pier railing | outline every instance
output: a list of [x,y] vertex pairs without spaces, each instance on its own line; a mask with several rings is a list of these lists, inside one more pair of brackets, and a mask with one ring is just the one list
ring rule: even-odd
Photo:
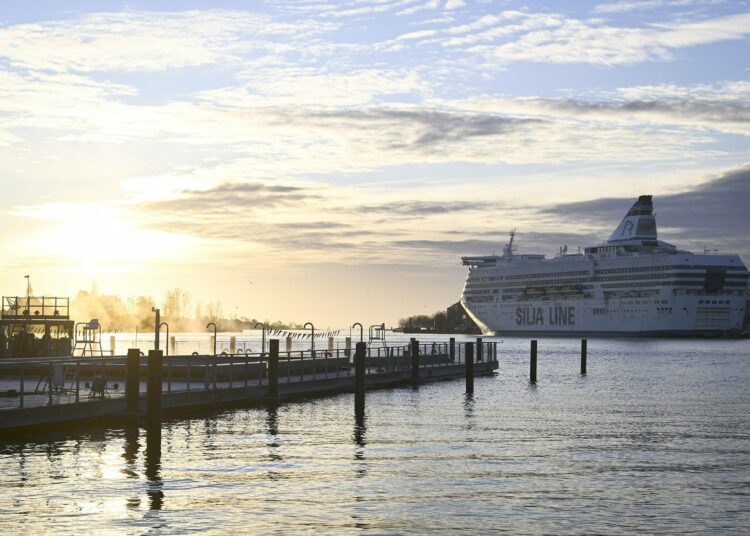
[[[13,359],[0,361],[0,411],[66,404],[84,404],[125,397],[125,386],[127,375],[127,358],[123,356],[105,356],[101,357]],[[214,393],[243,388],[249,389],[268,386],[271,367],[269,353],[239,351],[233,354],[207,355],[171,355],[162,357],[162,390],[165,395],[206,391]],[[296,384],[354,377],[354,349],[278,351],[277,378],[279,384]],[[365,375],[369,377],[392,375],[412,370],[412,344],[369,347],[365,352]],[[420,341],[418,369],[436,369],[466,365],[466,343],[428,342]],[[495,342],[490,341],[477,344],[472,358],[472,362],[497,361],[497,347]],[[138,374],[139,392],[144,394],[147,375],[148,356],[139,356],[138,361]]]

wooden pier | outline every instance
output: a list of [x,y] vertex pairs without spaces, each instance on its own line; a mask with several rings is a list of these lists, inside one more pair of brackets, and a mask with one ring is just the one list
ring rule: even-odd
[[272,403],[297,398],[311,397],[343,392],[355,392],[364,404],[364,390],[463,378],[493,374],[498,367],[496,343],[477,340],[476,344],[481,350],[474,351],[475,343],[424,343],[413,339],[409,345],[370,347],[358,343],[356,352],[349,350],[280,352],[278,340],[271,339],[268,353],[247,354],[163,356],[161,351],[151,351],[148,356],[141,356],[137,349],[124,356],[85,358],[45,358],[4,360],[0,364],[0,435],[11,435],[27,430],[54,427],[70,428],[83,423],[111,424],[127,419],[157,419],[232,406]]

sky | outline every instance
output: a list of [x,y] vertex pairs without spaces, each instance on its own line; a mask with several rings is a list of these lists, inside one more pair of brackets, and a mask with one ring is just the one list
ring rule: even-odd
[[150,1],[0,1],[0,7],[0,290],[3,295],[24,294],[27,273],[37,294],[73,296],[96,280],[100,294],[151,295],[159,302],[172,286],[190,291],[196,301],[222,301],[224,314],[315,323],[316,327],[343,328],[354,322],[394,324],[406,315],[436,312],[459,299],[466,274],[460,256],[499,252],[514,228],[519,252],[555,254],[563,244],[570,250],[604,241],[639,194],[653,194],[660,238],[692,251],[715,249],[750,259],[747,206],[750,199],[750,4],[745,1],[699,0],[567,1],[400,0]]

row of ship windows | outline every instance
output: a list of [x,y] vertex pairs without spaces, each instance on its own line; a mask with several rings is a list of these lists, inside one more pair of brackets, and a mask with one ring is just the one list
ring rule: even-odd
[[[475,303],[482,302],[488,302],[495,301],[495,297],[491,296],[467,296],[466,301]],[[729,305],[731,304],[730,300],[699,300],[697,304],[706,305]],[[623,304],[630,305],[647,305],[651,302],[647,300],[622,302]],[[607,310],[606,308],[594,308],[594,314],[606,314]],[[673,311],[671,307],[657,307],[657,310],[664,312],[668,310],[669,312]],[[661,304],[667,304],[668,300],[654,300],[653,303],[658,305]],[[512,299],[506,296],[502,299],[507,300]]]
[[609,269],[602,269],[595,271],[598,273],[615,273],[632,272],[655,271],[660,271],[664,270],[675,269],[675,266],[667,265],[663,265],[659,266],[655,266],[637,267],[631,268]]
[[506,280],[529,279],[544,277],[553,277],[576,276],[588,276],[590,272],[586,271],[574,271],[570,272],[543,273],[533,274],[527,274],[509,275],[505,277]]
[[[631,288],[650,288],[657,289],[663,287],[669,287],[691,285],[691,282],[669,282],[655,283],[634,283],[606,284],[602,285],[602,289]],[[562,295],[574,293],[577,294],[593,290],[592,286],[581,286],[580,288],[572,289],[545,289],[545,293],[539,292],[532,293],[534,295]],[[488,290],[479,290],[467,291],[463,294],[467,296],[475,295],[498,294],[497,290]],[[513,288],[503,289],[503,295],[508,296],[515,296],[524,292],[524,288]],[[742,295],[744,291],[740,290],[734,291],[730,289],[724,289],[722,293],[731,295],[734,294]],[[689,291],[690,294],[702,294],[702,291]],[[740,286],[725,282],[725,286]],[[702,285],[702,282],[692,282],[693,285]]]
[[[622,281],[645,280],[659,280],[673,278],[702,278],[706,275],[702,273],[683,273],[681,274],[656,274],[640,275],[620,276],[598,277],[591,279],[553,279],[533,282],[537,285],[579,284],[583,283],[592,282]],[[495,285],[480,285],[468,283],[466,289],[491,288]],[[746,279],[740,276],[736,281]]]
[[[594,278],[598,274],[628,273],[662,271],[684,269],[700,269],[706,267],[700,266],[681,266],[664,265],[657,266],[630,268],[607,269],[595,270]],[[505,280],[534,279],[545,277],[591,276],[590,272],[586,271],[577,271],[573,272],[565,272],[511,275],[505,276]],[[503,277],[484,277],[473,279],[467,284],[503,280]],[[663,278],[672,276],[670,274],[654,275],[648,274],[641,276],[632,276],[631,279],[640,279],[653,277]],[[682,275],[691,276],[702,276],[704,273],[690,273]],[[596,278],[596,280],[613,280],[606,278]],[[747,274],[726,274],[729,275],[743,275],[747,278]],[[616,279],[623,279],[626,277],[620,277]]]
[[[593,308],[593,315],[604,315],[609,314],[610,311],[606,308]],[[673,309],[670,307],[657,307],[656,310],[661,313],[671,313]],[[615,312],[645,312],[648,310],[644,308],[645,309],[630,309],[618,310]]]
[[704,295],[717,296],[721,295],[726,296],[745,296],[747,292],[743,289],[723,289],[715,291],[709,292],[702,289],[693,289],[683,288],[681,289],[673,289],[673,295]]

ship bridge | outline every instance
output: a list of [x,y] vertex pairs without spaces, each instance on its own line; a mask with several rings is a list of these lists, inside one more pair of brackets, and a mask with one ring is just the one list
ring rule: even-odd
[[469,266],[474,267],[495,265],[501,257],[494,255],[489,256],[466,256],[461,258],[463,266]]

